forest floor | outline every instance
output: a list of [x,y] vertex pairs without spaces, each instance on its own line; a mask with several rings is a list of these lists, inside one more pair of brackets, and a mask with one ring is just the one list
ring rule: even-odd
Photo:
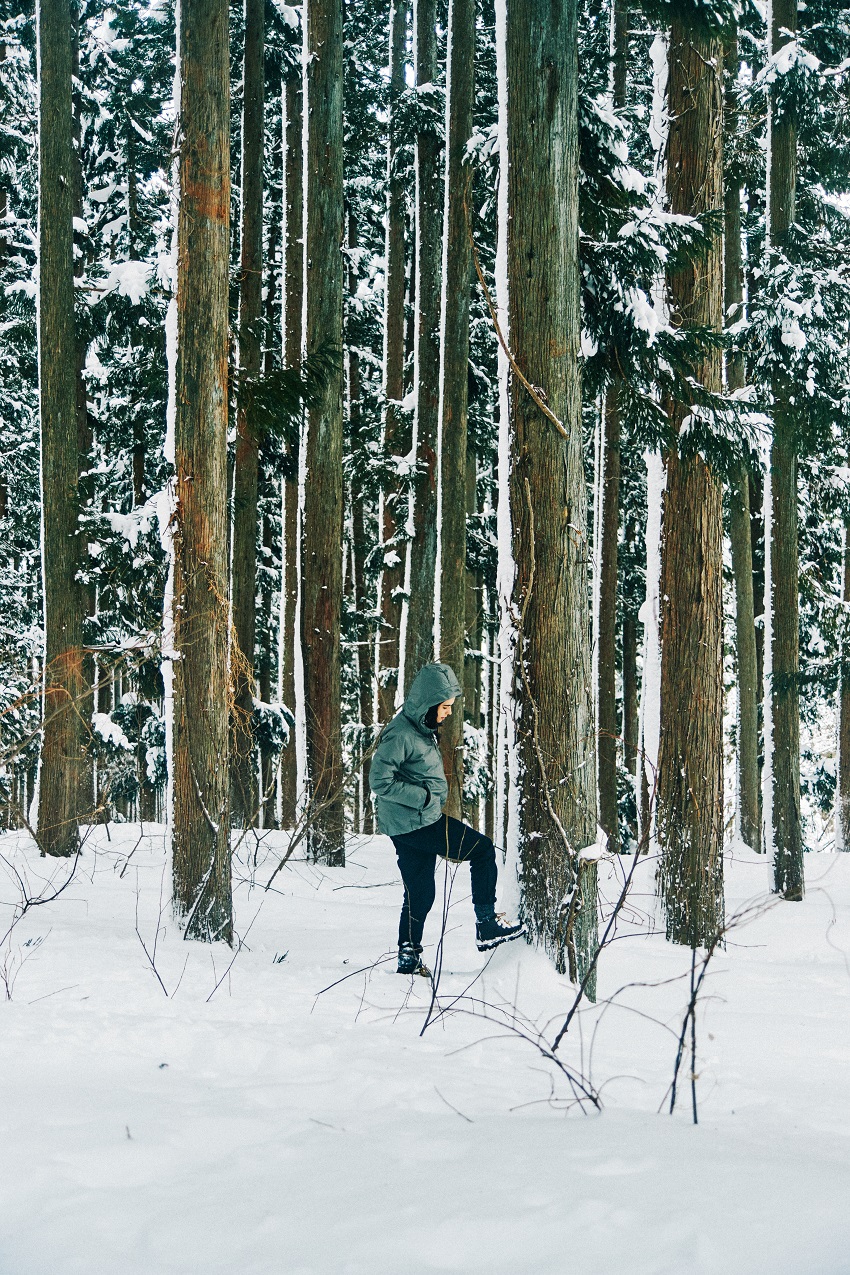
[[[533,1044],[538,1028],[551,1041],[575,994],[542,954],[517,941],[486,958],[476,951],[466,868],[457,874],[448,911],[437,1015],[422,1035],[431,996],[427,981],[396,976],[392,954],[401,890],[389,841],[352,841],[345,870],[291,861],[263,891],[287,841],[282,833],[241,842],[236,872],[237,951],[182,942],[170,918],[163,829],[114,824],[91,832],[78,863],[41,861],[23,834],[0,837],[0,898],[9,905],[17,890],[12,864],[35,895],[74,877],[54,901],[27,911],[0,955],[11,998],[0,1004],[0,1275],[424,1275],[432,1272],[621,1275],[846,1275],[850,1266],[850,855],[809,855],[805,903],[779,904],[768,895],[766,861],[739,849],[726,859],[727,916],[749,909],[709,966],[697,1014],[698,1127],[693,1126],[688,1056],[675,1115],[667,1114],[677,1042],[689,996],[690,952],[667,944],[655,918],[652,862],[641,862],[615,941],[601,956],[598,1005],[583,1007],[559,1049],[564,1063],[600,1096],[601,1110],[577,1102],[570,1082]],[[601,865],[601,892],[607,913],[630,861]],[[439,938],[443,865],[425,942]]]

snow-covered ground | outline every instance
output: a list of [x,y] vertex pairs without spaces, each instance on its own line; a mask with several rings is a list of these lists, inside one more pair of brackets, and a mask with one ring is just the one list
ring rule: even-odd
[[[568,1081],[535,1047],[505,1024],[552,1038],[573,999],[572,988],[537,951],[515,942],[485,960],[475,949],[465,868],[453,883],[436,1020],[421,1035],[431,997],[427,982],[397,977],[390,957],[401,893],[389,841],[352,842],[346,870],[291,862],[263,892],[286,841],[280,833],[240,847],[235,896],[240,950],[184,943],[170,919],[162,829],[113,826],[90,834],[71,883],[55,901],[28,911],[1,955],[12,995],[0,1008],[0,1275],[422,1275],[426,1272],[574,1272],[578,1275],[838,1275],[850,1269],[850,855],[810,855],[804,904],[777,903],[768,897],[766,861],[738,851],[727,860],[727,912],[763,902],[711,963],[698,1013],[698,1127],[692,1124],[687,1061],[677,1113],[666,1114],[678,1034],[688,997],[689,952],[668,945],[653,923],[653,863],[640,864],[626,920],[601,959],[598,1005],[578,1014],[558,1053],[600,1096],[602,1111],[576,1103]],[[7,834],[0,850],[38,893],[48,875],[58,884],[74,865],[40,861],[21,835]],[[605,907],[615,897],[625,862],[602,866]],[[0,862],[0,898],[14,900],[14,877]],[[425,938],[436,942],[441,917],[435,908]]]

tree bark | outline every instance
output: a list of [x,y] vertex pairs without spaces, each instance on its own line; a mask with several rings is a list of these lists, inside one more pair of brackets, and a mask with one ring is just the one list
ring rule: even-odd
[[[738,716],[737,728],[738,800],[741,838],[754,850],[760,850],[760,787],[758,757],[758,691],[753,583],[752,538],[749,495],[749,476],[745,465],[739,465],[729,484],[730,540],[736,596],[736,637]],[[727,327],[737,323],[743,315],[743,265],[740,203],[741,185],[734,174],[727,174],[725,183],[724,314]],[[736,34],[726,45],[727,84],[725,103],[727,131],[734,132],[737,126],[737,104],[731,81],[738,68],[738,47]],[[742,390],[745,383],[744,355],[729,352],[726,359],[726,378],[728,391]]]
[[[578,851],[596,840],[595,763],[587,579],[586,494],[583,468],[579,354],[580,304],[578,250],[577,10],[575,0],[534,0],[507,11],[508,239],[509,334],[513,357],[526,380],[542,389],[566,436],[544,414],[515,373],[510,380],[511,446],[510,494],[516,576],[513,603],[518,617],[517,664],[514,672],[520,773],[518,798],[521,908],[531,936],[549,950],[559,970],[574,969],[575,923],[569,935],[569,901],[576,883]],[[584,891],[582,931],[596,922],[596,897]]]
[[[400,144],[398,112],[405,81],[408,0],[394,0],[390,10],[389,71],[389,108],[387,158],[387,211],[384,334],[384,391],[385,395],[384,448],[387,455],[404,453],[409,447],[409,439],[403,438],[400,404],[404,396],[405,325],[405,198],[403,175],[398,171]],[[394,715],[400,657],[401,597],[404,583],[404,557],[400,538],[407,518],[398,486],[385,492],[381,504],[384,559],[380,588],[381,627],[379,649],[379,720],[385,723]]]
[[[315,860],[338,865],[345,864],[342,781],[340,639],[342,605],[343,486],[342,481],[342,375],[334,372],[320,404],[308,410],[306,434],[306,488],[303,520],[302,635],[310,808],[309,852]],[[340,0],[307,0],[305,8],[305,41],[307,136],[305,212],[307,279],[305,348],[308,355],[330,344],[343,353],[343,185],[342,16]]]
[[[416,406],[415,428],[418,469],[413,485],[413,538],[410,543],[410,588],[405,659],[405,690],[422,666],[434,658],[434,607],[437,531],[437,448],[439,423],[441,224],[440,138],[432,123],[420,126],[416,138],[416,206],[417,226],[415,366]],[[417,90],[436,83],[437,75],[436,0],[414,0],[414,34]],[[420,111],[428,106],[428,98],[420,93]]]
[[[440,659],[452,668],[461,686],[464,682],[466,611],[466,476],[471,252],[467,224],[471,171],[463,160],[473,121],[476,0],[450,0],[447,39],[446,175],[445,179],[441,370],[441,465]],[[441,747],[449,792],[444,812],[459,819],[463,812],[463,736],[464,704],[458,703],[441,729]]]
[[235,641],[230,648],[234,704],[233,709],[231,767],[231,815],[235,825],[248,828],[256,824],[260,806],[252,722],[254,705],[257,569],[258,440],[249,416],[250,391],[246,383],[261,371],[262,337],[263,182],[264,134],[264,0],[244,0],[244,41],[241,188],[241,240],[239,294],[239,393],[234,480],[232,570],[231,581],[232,613]]
[[[302,351],[302,317],[304,274],[303,205],[302,81],[300,70],[287,79],[283,89],[284,109],[284,210],[285,230],[283,280],[284,294],[282,304],[284,335],[284,363],[287,368],[298,367]],[[298,457],[290,457],[289,471],[283,476],[283,521],[281,633],[281,699],[291,714],[295,709],[295,651],[296,629],[298,520]],[[289,741],[280,760],[281,824],[284,829],[293,829],[296,821],[297,787],[297,764],[294,731],[290,731]]]
[[[772,663],[770,683],[772,727],[772,771],[773,887],[788,900],[800,901],[804,894],[803,840],[800,805],[799,644],[797,489],[797,430],[794,383],[783,369],[778,367],[772,379],[774,437],[771,454],[771,587]],[[797,164],[797,123],[794,109],[787,106],[779,115],[773,94],[771,100],[769,212],[771,248],[780,251],[786,246],[795,215]],[[797,0],[775,0],[772,6],[771,53],[777,53],[797,31]]]
[[78,454],[73,252],[74,157],[72,143],[72,40],[70,8],[66,0],[39,0],[37,15],[40,128],[39,143],[39,369],[45,634],[44,708],[38,824],[41,853],[60,856],[74,853],[78,846],[78,803],[84,772],[83,740],[78,710],[86,690],[82,653],[83,591],[76,579],[78,564]]
[[[668,457],[662,543],[661,614],[662,660],[657,826],[662,855],[659,876],[668,939],[694,947],[712,940],[723,919],[722,852],[722,724],[723,712],[722,511],[720,482],[699,455],[683,458],[672,448]],[[722,206],[722,49],[719,40],[677,17],[673,22],[669,52],[668,107],[670,122],[667,162],[668,195],[672,214],[697,215]],[[667,275],[673,321],[684,327],[702,325],[718,331],[722,328],[723,247],[718,235],[707,252]],[[721,389],[720,351],[706,351],[694,371],[698,382],[713,392]],[[676,435],[691,407],[687,403],[671,404],[671,425]]]
[[229,832],[229,721],[227,539],[228,310],[230,205],[228,5],[225,0],[183,0],[180,9],[181,100],[180,189],[177,296],[178,312],[175,443],[176,512],[174,520],[174,637],[178,658],[174,661],[173,854],[174,906],[189,938],[232,941],[232,919]]

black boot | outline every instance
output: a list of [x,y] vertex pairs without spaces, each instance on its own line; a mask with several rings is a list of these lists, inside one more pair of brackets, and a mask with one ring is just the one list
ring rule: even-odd
[[478,921],[476,928],[477,945],[479,951],[487,951],[503,943],[520,937],[526,933],[524,924],[506,925],[504,914],[494,914],[492,916]]
[[397,973],[407,975],[419,975],[431,979],[431,972],[420,958],[421,948],[409,942],[403,942],[399,948]]

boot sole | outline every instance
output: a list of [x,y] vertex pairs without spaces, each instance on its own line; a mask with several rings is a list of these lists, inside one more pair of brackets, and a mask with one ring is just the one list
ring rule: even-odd
[[494,939],[477,942],[477,947],[480,952],[489,951],[504,943],[509,942],[524,936],[526,931],[524,926],[515,933],[494,938]]

